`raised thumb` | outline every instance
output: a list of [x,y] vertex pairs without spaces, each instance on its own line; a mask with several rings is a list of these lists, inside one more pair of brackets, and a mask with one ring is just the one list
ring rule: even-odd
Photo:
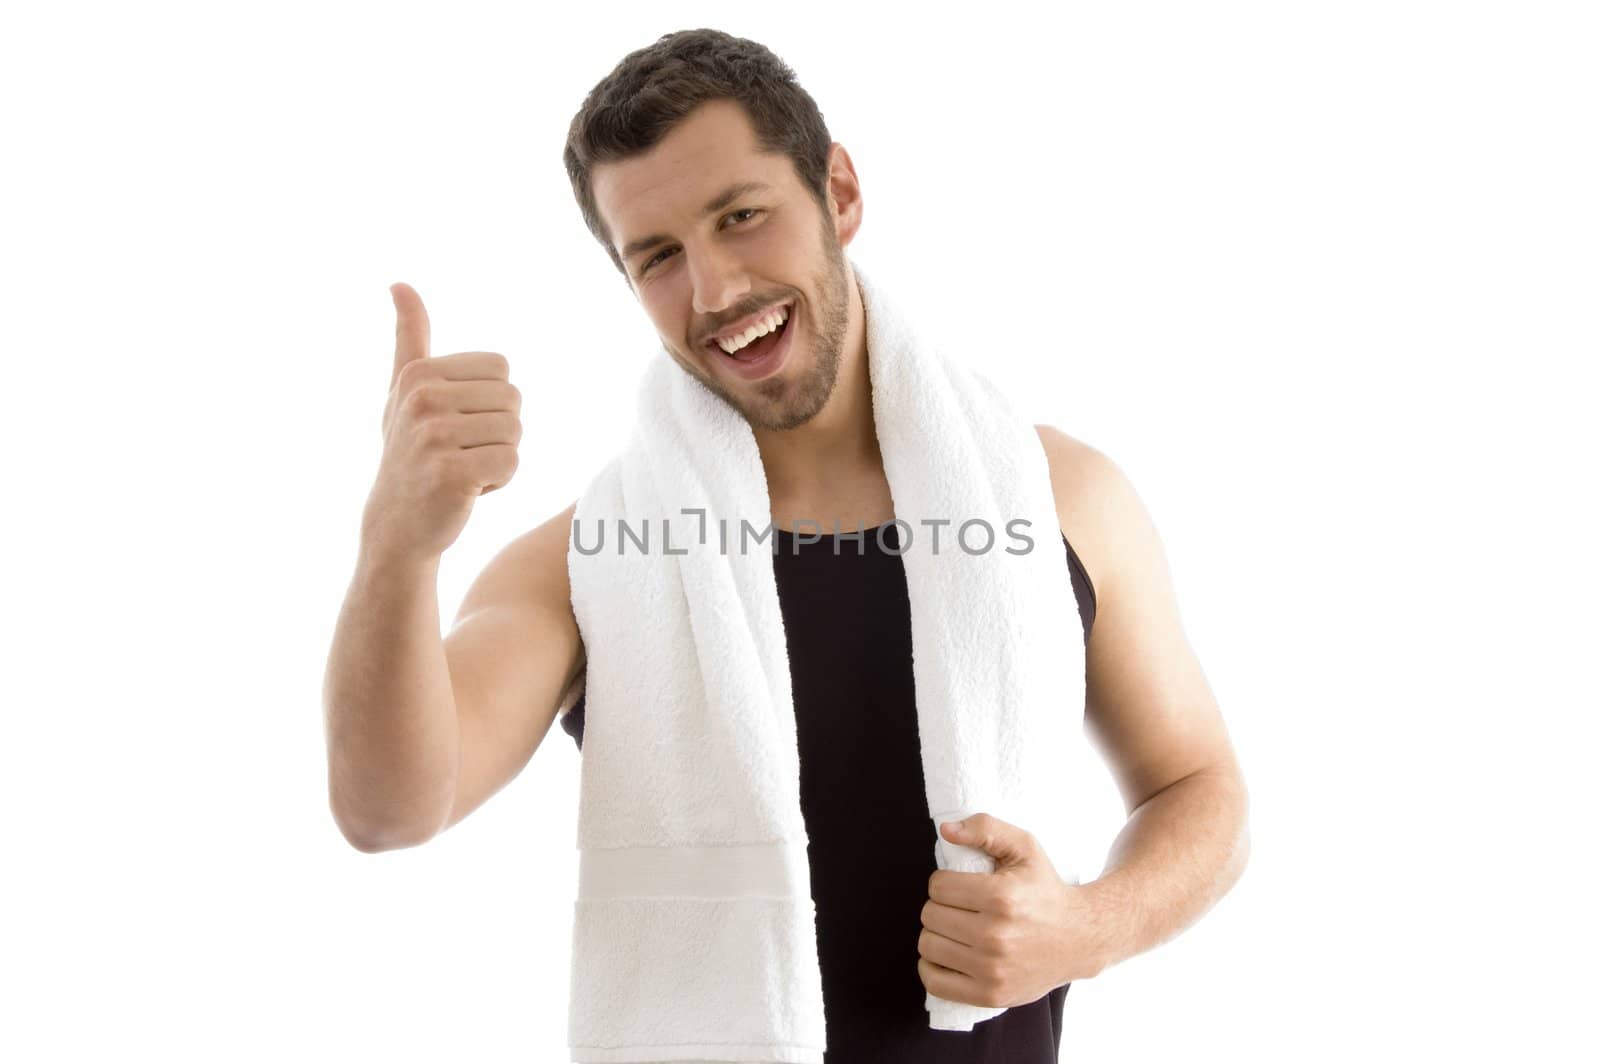
[[419,295],[408,285],[403,282],[397,282],[389,287],[396,312],[396,335],[394,361],[390,385],[392,389],[404,364],[430,356],[430,326],[427,313]]

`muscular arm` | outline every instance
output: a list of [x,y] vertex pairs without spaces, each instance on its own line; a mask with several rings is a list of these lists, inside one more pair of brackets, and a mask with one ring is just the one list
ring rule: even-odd
[[441,831],[460,821],[520,773],[542,742],[561,708],[571,699],[584,665],[584,650],[572,610],[566,558],[575,504],[511,543],[490,561],[465,595],[445,642],[460,727],[459,764],[450,810]]
[[507,545],[491,560],[466,593],[450,632],[441,638],[435,589],[436,561],[412,570],[363,564],[349,594],[331,656],[326,685],[331,800],[337,821],[352,845],[369,853],[418,845],[457,823],[517,775],[531,758],[582,675],[584,653],[570,601],[566,552],[574,505]]
[[1217,703],[1183,631],[1163,547],[1147,511],[1122,471],[1106,455],[1050,426],[1036,426],[1048,456],[1061,526],[1095,584],[1098,604],[1087,650],[1086,728],[1111,769],[1129,813],[1098,878],[1085,886],[1099,897],[1108,933],[1106,967],[1155,947],[1194,923],[1235,885],[1248,859],[1248,794]]

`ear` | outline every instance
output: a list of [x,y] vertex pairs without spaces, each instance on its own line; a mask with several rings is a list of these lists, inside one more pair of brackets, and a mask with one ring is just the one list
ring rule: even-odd
[[827,188],[831,218],[840,246],[847,246],[853,239],[862,224],[863,207],[861,187],[848,152],[842,144],[835,142],[830,146]]

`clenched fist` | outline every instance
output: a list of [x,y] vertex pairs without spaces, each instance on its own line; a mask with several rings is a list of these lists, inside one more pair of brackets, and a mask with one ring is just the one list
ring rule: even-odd
[[391,557],[420,558],[437,557],[459,536],[477,497],[507,484],[517,466],[517,448],[521,435],[519,390],[510,383],[508,360],[499,353],[471,351],[430,358],[430,322],[419,295],[408,285],[399,282],[390,288],[397,315],[395,355],[388,399],[383,418],[383,451],[380,467],[363,516],[363,537],[368,546]]

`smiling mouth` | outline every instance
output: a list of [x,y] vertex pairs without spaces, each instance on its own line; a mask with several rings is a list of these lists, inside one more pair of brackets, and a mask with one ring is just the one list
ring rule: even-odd
[[773,305],[762,317],[766,317],[779,310],[785,310],[785,320],[774,330],[761,336],[731,355],[726,352],[716,338],[709,339],[705,345],[713,354],[739,361],[750,361],[754,356],[752,352],[781,338],[791,321],[794,311],[794,300]]
[[789,309],[784,321],[777,329],[758,338],[731,356],[714,342],[707,345],[711,350],[710,357],[719,362],[736,377],[746,381],[762,380],[780,371],[788,358],[788,353],[794,342],[792,326],[796,325],[795,303],[779,304]]

